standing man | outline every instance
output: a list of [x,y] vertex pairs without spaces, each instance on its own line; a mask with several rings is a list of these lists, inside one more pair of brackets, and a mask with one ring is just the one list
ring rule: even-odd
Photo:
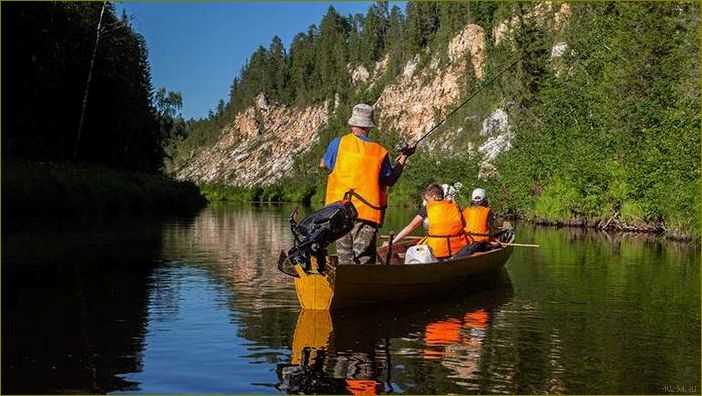
[[359,104],[353,107],[352,115],[348,122],[351,128],[350,133],[331,141],[324,156],[320,162],[320,166],[331,171],[327,181],[325,204],[341,200],[348,192],[359,215],[353,228],[347,235],[335,242],[340,264],[374,264],[376,259],[376,240],[378,228],[382,223],[387,202],[387,187],[393,186],[401,174],[407,159],[414,151],[414,147],[405,150],[396,161],[396,166],[392,166],[386,149],[368,137],[370,130],[375,127],[373,120],[373,108],[366,104]]

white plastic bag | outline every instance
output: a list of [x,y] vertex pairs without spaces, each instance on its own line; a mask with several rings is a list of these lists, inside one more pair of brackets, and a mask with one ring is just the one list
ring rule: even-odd
[[415,245],[408,248],[405,254],[405,264],[420,264],[436,262],[437,260],[434,256],[432,252],[430,247],[426,245]]

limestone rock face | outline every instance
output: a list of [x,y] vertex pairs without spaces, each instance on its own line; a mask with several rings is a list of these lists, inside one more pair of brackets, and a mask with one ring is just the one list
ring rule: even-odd
[[491,162],[501,153],[511,148],[511,143],[513,136],[509,122],[508,114],[502,108],[496,108],[491,115],[484,120],[481,128],[480,135],[487,138],[477,149],[482,158],[479,171],[479,178],[485,178],[495,176],[497,172]]
[[563,3],[555,14],[554,17],[554,30],[560,30],[565,24],[569,18],[571,14],[571,6],[567,3]]
[[[238,114],[230,125],[224,129],[218,142],[212,147],[206,147],[196,151],[186,165],[177,171],[176,178],[249,187],[256,185],[269,185],[282,178],[292,167],[295,157],[310,148],[318,139],[317,130],[327,122],[328,114],[325,105],[321,105],[294,109],[265,102],[257,99],[255,107],[251,107]],[[266,99],[261,94],[258,99]]]
[[449,57],[455,61],[450,62],[446,68],[430,68],[417,72],[419,58],[418,56],[408,62],[399,81],[385,87],[376,104],[381,121],[381,126],[398,130],[407,140],[414,141],[431,128],[439,118],[444,116],[456,103],[465,89],[464,74],[467,59],[465,55],[469,53],[476,77],[483,78],[483,58],[485,41],[483,29],[476,25],[469,25],[450,42],[448,49]]
[[552,48],[551,54],[551,58],[556,58],[560,57],[564,54],[568,47],[567,43],[563,42],[557,42]]
[[469,53],[473,67],[475,76],[479,79],[483,79],[483,69],[484,53],[485,37],[483,29],[479,25],[470,24],[451,40],[448,46],[448,55],[451,62],[457,61],[462,57]]
[[370,76],[370,74],[366,68],[362,65],[360,65],[351,71],[351,80],[353,85],[357,85],[358,84],[367,81]]
[[[568,3],[564,3],[559,6],[550,1],[540,2],[534,4],[530,11],[523,15],[524,21],[532,22],[543,28],[550,28],[556,31],[561,30],[565,25],[571,14],[571,7]],[[511,35],[514,30],[520,25],[519,17],[515,15],[510,18],[499,23],[493,30],[493,42],[498,45]]]
[[373,75],[375,77],[377,77],[385,71],[387,67],[389,60],[389,55],[385,55],[381,60],[377,62],[374,68]]

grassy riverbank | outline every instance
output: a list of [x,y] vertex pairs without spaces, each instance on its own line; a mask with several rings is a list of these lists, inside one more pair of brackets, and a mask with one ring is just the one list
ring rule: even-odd
[[[470,191],[478,186],[488,189],[490,205],[500,217],[522,220],[542,225],[593,228],[612,231],[641,232],[656,234],[667,239],[695,241],[700,238],[699,211],[692,209],[686,211],[670,206],[666,212],[662,206],[647,213],[641,207],[652,208],[655,202],[643,202],[627,199],[605,205],[596,197],[584,194],[572,186],[547,185],[545,194],[522,197],[517,195],[522,188],[509,188],[503,179],[479,181],[477,177],[477,168],[466,167],[463,158],[444,159],[442,163],[445,167],[439,179],[434,172],[427,171],[427,164],[437,161],[429,156],[417,158],[390,193],[390,206],[401,207],[414,207],[420,203],[419,197],[424,186],[434,182],[461,182],[464,186],[458,200],[462,206],[468,205]],[[319,205],[324,201],[324,184],[317,185],[288,182],[269,186],[248,188],[209,184],[199,184],[202,193],[210,202],[225,201],[248,202],[286,202]],[[675,203],[684,197],[679,197],[669,202]],[[582,208],[590,208],[585,213]]]
[[3,213],[53,212],[58,213],[65,212],[88,213],[94,212],[164,210],[180,208],[192,208],[204,205],[206,201],[194,183],[178,181],[160,174],[121,170],[86,164],[71,164],[51,162],[15,162],[2,164],[2,195]]

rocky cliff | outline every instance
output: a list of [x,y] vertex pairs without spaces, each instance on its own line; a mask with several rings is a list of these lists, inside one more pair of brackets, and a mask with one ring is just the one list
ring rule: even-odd
[[218,142],[212,147],[204,147],[197,150],[188,162],[176,172],[177,178],[211,183],[215,183],[248,187],[255,185],[268,185],[280,179],[291,169],[295,156],[312,146],[318,139],[317,131],[328,120],[327,103],[316,106],[300,108],[291,108],[269,103],[263,95],[259,95],[254,106],[237,115],[230,125],[224,129]]
[[[318,130],[325,125],[338,104],[338,97],[334,104],[329,101],[311,107],[291,108],[270,102],[262,95],[258,95],[255,105],[236,115],[222,132],[219,140],[213,147],[202,147],[195,151],[188,161],[175,172],[176,178],[247,187],[272,184],[290,172],[295,158],[319,141]],[[514,17],[506,20],[496,26],[491,37],[486,37],[485,29],[470,23],[451,39],[443,52],[423,61],[418,55],[406,63],[400,75],[392,82],[384,86],[375,105],[379,130],[393,129],[409,142],[415,141],[456,106],[463,94],[481,83],[485,75],[486,40],[492,40],[492,46],[509,39],[518,21]],[[512,133],[509,124],[509,115],[496,103],[494,108],[484,109],[485,119],[477,123],[483,127],[478,131],[464,131],[462,127],[448,132],[442,146],[428,142],[429,149],[452,150],[452,138],[462,133],[471,134],[479,144],[468,143],[468,151],[480,155],[483,160],[480,173],[485,176],[495,173],[490,163],[500,152],[510,148]],[[571,12],[567,4],[555,5],[549,2],[536,4],[526,18],[532,18],[544,28],[561,29]],[[358,89],[371,89],[378,83],[388,63],[387,56],[369,70],[362,66],[348,65],[349,82]],[[553,52],[555,58],[567,49],[563,42]]]

